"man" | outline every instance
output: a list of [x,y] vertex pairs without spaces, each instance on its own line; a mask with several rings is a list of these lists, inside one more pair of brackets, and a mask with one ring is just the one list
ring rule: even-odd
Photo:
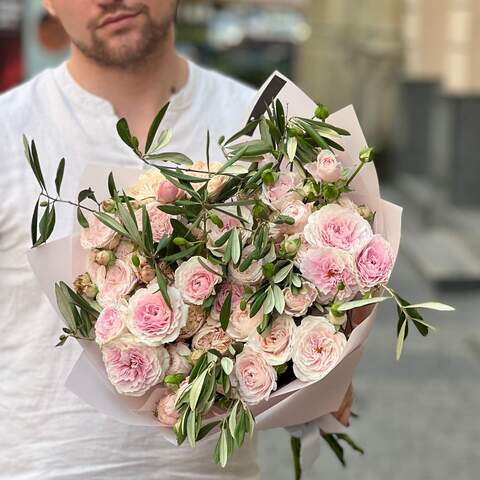
[[[204,159],[207,127],[215,140],[240,128],[243,115],[253,97],[252,90],[224,76],[202,69],[178,55],[174,45],[174,22],[177,0],[45,0],[45,6],[62,24],[73,42],[68,62],[55,69],[46,71],[24,85],[0,96],[1,163],[0,184],[1,199],[0,216],[0,363],[0,480],[142,479],[253,479],[258,478],[255,444],[247,445],[224,471],[213,464],[213,441],[201,442],[194,451],[187,446],[179,448],[169,444],[153,429],[126,426],[104,416],[85,405],[64,387],[64,381],[79,354],[79,347],[72,341],[60,350],[53,348],[62,325],[40,291],[24,256],[30,247],[29,224],[38,189],[24,157],[21,135],[35,139],[46,179],[53,179],[58,161],[64,155],[67,160],[62,196],[74,199],[78,189],[78,178],[87,162],[102,162],[119,165],[139,165],[138,161],[117,136],[115,125],[119,117],[127,117],[132,130],[144,145],[149,125],[157,112],[168,100],[172,103],[162,125],[175,130],[170,149],[184,152],[194,159]],[[56,234],[63,237],[72,230],[74,210],[59,211]],[[212,159],[221,160],[221,151],[212,150]]]
[[[181,151],[195,159],[203,159],[207,127],[214,139],[233,132],[241,126],[243,115],[253,97],[253,90],[223,76],[203,69],[177,55],[174,44],[174,21],[177,5],[176,0],[44,0],[45,8],[61,22],[73,43],[69,61],[55,69],[44,72],[26,84],[0,97],[0,158],[2,169],[0,176],[0,363],[0,480],[151,479],[251,479],[258,478],[255,444],[246,445],[232,460],[225,471],[213,464],[211,457],[214,445],[211,440],[200,442],[193,451],[187,446],[178,448],[169,444],[153,429],[126,426],[104,416],[85,405],[64,387],[64,381],[79,354],[80,348],[72,341],[60,350],[53,348],[62,325],[38,287],[25,258],[30,242],[29,228],[32,209],[38,193],[37,185],[24,157],[21,135],[36,139],[45,179],[52,180],[60,157],[68,158],[61,196],[74,199],[78,189],[78,178],[87,162],[102,162],[119,165],[138,165],[138,160],[116,135],[115,125],[119,117],[127,117],[131,128],[143,145],[150,124],[156,113],[167,101],[171,103],[162,127],[172,127],[175,133],[169,148]],[[75,212],[66,209],[58,214],[56,234],[62,236],[70,234]],[[212,160],[223,160],[220,150],[211,150]]]

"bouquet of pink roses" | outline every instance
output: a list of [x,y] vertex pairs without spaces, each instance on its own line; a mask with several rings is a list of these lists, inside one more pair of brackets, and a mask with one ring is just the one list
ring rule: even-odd
[[[285,78],[275,73],[261,91],[246,126],[231,138],[218,140],[226,158],[224,164],[209,161],[209,135],[205,160],[194,162],[181,153],[164,151],[173,132],[159,129],[167,105],[153,123],[143,152],[124,118],[117,123],[118,134],[148,168],[138,173],[131,170],[108,174],[108,182],[98,169],[87,177],[95,183],[100,177],[109,187],[99,198],[102,186],[82,189],[76,203],[80,233],[66,240],[49,243],[30,255],[31,264],[39,276],[45,275],[44,262],[61,251],[70,262],[63,276],[72,286],[61,281],[55,285],[55,302],[67,325],[59,344],[74,336],[83,344],[88,360],[80,365],[68,385],[100,409],[124,421],[173,429],[179,445],[187,439],[192,447],[209,433],[219,432],[214,459],[224,467],[232,453],[254,429],[256,421],[263,428],[311,423],[337,409],[349,384],[373,320],[373,305],[392,298],[398,312],[398,358],[410,324],[425,336],[430,327],[419,313],[419,308],[451,309],[440,303],[410,304],[387,285],[398,251],[400,209],[380,199],[371,149],[366,146],[353,110],[346,109],[331,116],[325,106],[317,106]],[[32,219],[32,240],[35,247],[46,243],[55,225],[55,204],[65,201],[59,196],[65,163],[60,161],[55,182],[57,196],[49,195],[34,144],[26,142],[26,155],[42,190]],[[331,437],[336,442],[349,437]],[[47,273],[55,276],[55,267]]]

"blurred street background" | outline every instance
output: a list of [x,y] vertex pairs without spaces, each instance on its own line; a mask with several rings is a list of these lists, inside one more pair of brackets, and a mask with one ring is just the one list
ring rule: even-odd
[[[430,314],[428,320],[439,328],[426,340],[411,332],[401,362],[395,362],[395,316],[391,305],[382,307],[355,379],[356,396],[351,436],[367,450],[364,457],[347,450],[348,469],[343,469],[325,444],[321,456],[305,479],[325,478],[367,480],[399,479],[472,480],[480,478],[480,329],[480,33],[480,1],[474,0],[259,0],[181,1],[177,30],[178,48],[197,62],[223,71],[258,87],[276,68],[291,78],[314,99],[329,106],[332,111],[353,103],[369,142],[378,152],[376,164],[381,178],[383,197],[405,206],[402,245],[392,285],[411,301],[434,299],[455,305],[455,314]],[[59,24],[42,9],[40,0],[0,0],[0,93],[58,63],[68,54],[68,39]],[[259,434],[262,479],[292,479],[288,434],[280,430]]]

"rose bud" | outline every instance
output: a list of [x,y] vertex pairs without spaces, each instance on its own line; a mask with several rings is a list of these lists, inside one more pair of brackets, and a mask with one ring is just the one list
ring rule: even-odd
[[277,177],[275,173],[270,169],[266,169],[262,174],[262,179],[263,183],[267,186],[271,186],[275,184]]
[[282,242],[280,246],[280,253],[284,255],[292,256],[296,254],[301,245],[301,241],[299,237],[292,236],[290,237],[286,237]]
[[162,180],[159,185],[156,196],[157,201],[164,204],[171,203],[178,199],[181,194],[181,190],[177,187],[167,180]]
[[374,149],[370,147],[366,147],[361,150],[359,154],[359,158],[362,163],[367,163],[373,161],[374,155]]
[[114,200],[112,199],[107,199],[103,201],[101,205],[103,210],[108,213],[111,213],[115,211],[116,209],[116,205]]
[[303,187],[303,193],[308,202],[309,202],[313,201],[316,197],[318,193],[316,190],[314,183],[310,180],[308,180]]
[[316,108],[314,113],[315,117],[320,119],[324,121],[330,114],[327,106],[322,104],[318,104]]
[[141,281],[146,284],[150,283],[156,276],[156,272],[155,271],[151,266],[147,264],[140,269],[139,276]]
[[336,326],[340,326],[344,324],[347,320],[347,316],[345,312],[342,312],[338,310],[339,305],[337,304],[333,304],[330,309],[328,315],[328,321],[332,324]]
[[96,285],[92,281],[90,275],[87,273],[83,273],[85,274],[78,275],[73,283],[75,290],[78,294],[83,295],[89,298],[94,299],[98,293],[98,289]]
[[358,211],[361,216],[370,223],[372,223],[375,217],[375,212],[374,212],[367,206],[363,205],[358,207]]
[[107,266],[105,267],[111,266],[114,262],[116,258],[114,253],[110,250],[99,250],[95,256],[95,262],[100,265]]

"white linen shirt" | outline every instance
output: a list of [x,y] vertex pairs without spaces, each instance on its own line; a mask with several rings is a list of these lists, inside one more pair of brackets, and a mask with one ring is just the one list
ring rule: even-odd
[[[212,463],[213,446],[211,439],[200,443],[194,451],[186,445],[179,448],[168,443],[152,428],[127,426],[96,412],[66,389],[63,383],[80,353],[79,345],[70,339],[62,349],[54,348],[63,325],[40,290],[26,260],[26,253],[30,247],[30,220],[39,189],[24,156],[21,134],[36,142],[45,179],[52,183],[60,157],[67,158],[61,196],[75,200],[78,192],[78,181],[86,162],[102,162],[123,166],[139,165],[138,160],[117,135],[115,126],[118,119],[110,103],[85,91],[72,79],[65,63],[54,69],[46,70],[27,83],[0,96],[0,480],[173,479],[258,479],[255,443],[245,446],[233,459],[225,471]],[[240,83],[189,62],[189,78],[185,87],[173,97],[161,127],[173,127],[174,135],[168,150],[183,152],[195,160],[204,159],[207,127],[212,137],[212,160],[223,160],[216,141],[223,134],[228,135],[240,128],[246,110],[253,98],[253,91]],[[73,207],[58,208],[55,238],[66,236],[72,231],[75,214]]]

